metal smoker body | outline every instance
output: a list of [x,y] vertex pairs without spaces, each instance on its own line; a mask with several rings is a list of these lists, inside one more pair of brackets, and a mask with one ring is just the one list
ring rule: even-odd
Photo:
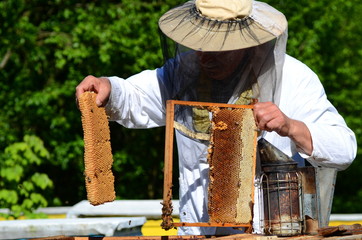
[[337,171],[332,168],[328,168],[308,166],[298,167],[296,162],[264,139],[258,140],[258,147],[262,171],[259,181],[261,199],[259,200],[261,209],[260,224],[264,233],[268,235],[289,236],[305,234],[317,234],[317,229],[328,226],[334,191],[334,187]]

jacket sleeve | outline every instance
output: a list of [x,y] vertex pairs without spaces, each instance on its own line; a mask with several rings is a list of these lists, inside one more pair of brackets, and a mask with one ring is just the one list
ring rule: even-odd
[[105,108],[110,121],[116,121],[120,124],[128,128],[151,128],[165,125],[165,112],[161,97],[159,81],[157,77],[157,70],[146,70],[125,80],[118,77],[108,77],[111,83],[111,94],[108,102]]
[[327,98],[326,94],[322,85],[316,74],[310,70],[307,66],[288,56],[284,69],[288,69],[283,77],[283,81],[287,81],[282,93],[286,94],[284,101],[289,103],[283,106],[286,110],[288,116],[294,119],[302,121],[306,124],[309,129],[312,136],[313,146],[313,151],[311,157],[301,153],[299,154],[309,161],[312,165],[319,166],[333,167],[342,170],[348,167],[352,162],[356,156],[357,146],[355,134],[346,124],[343,118]]

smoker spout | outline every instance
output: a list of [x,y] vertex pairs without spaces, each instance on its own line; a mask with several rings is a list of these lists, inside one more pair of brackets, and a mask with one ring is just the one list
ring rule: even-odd
[[294,162],[295,161],[272,144],[263,138],[261,138],[258,142],[258,149],[260,157],[261,163],[263,165],[273,164],[288,163]]

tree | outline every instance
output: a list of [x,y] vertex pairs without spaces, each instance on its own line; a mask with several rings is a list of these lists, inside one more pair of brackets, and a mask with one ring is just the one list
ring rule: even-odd
[[[85,198],[84,182],[82,173],[83,165],[83,138],[79,112],[76,106],[74,97],[75,87],[87,74],[100,75],[115,75],[126,77],[143,69],[155,67],[162,64],[158,38],[157,19],[168,7],[167,1],[148,2],[127,0],[121,1],[43,1],[7,0],[0,2],[0,78],[2,79],[0,101],[1,108],[0,119],[0,149],[5,149],[9,146],[21,142],[24,135],[34,135],[43,140],[45,149],[49,152],[49,161],[32,167],[35,173],[45,171],[54,183],[54,194],[47,199],[51,205],[71,205]],[[152,198],[161,196],[162,187],[162,163],[163,129],[157,129],[137,134],[128,134],[127,130],[111,124],[111,128],[117,128],[112,133],[115,168],[119,173],[116,180],[121,187],[117,189],[118,198]],[[143,176],[135,182],[134,177],[139,175]],[[1,151],[2,158],[7,158],[6,153]],[[143,174],[152,168],[151,175]],[[122,186],[132,186],[133,191]],[[140,152],[141,147],[146,150]],[[153,145],[147,144],[152,141]]]

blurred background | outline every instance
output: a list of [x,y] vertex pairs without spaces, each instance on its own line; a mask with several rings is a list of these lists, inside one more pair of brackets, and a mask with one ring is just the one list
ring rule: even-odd
[[[157,0],[153,1],[129,0],[113,1],[89,0],[85,1],[38,0],[1,0],[0,5],[0,208],[10,209],[1,217],[15,219],[24,216],[28,218],[39,218],[45,216],[35,210],[41,207],[62,206],[71,206],[85,199],[86,195],[83,173],[83,134],[80,115],[75,103],[75,87],[86,75],[127,77],[145,69],[152,69],[162,65],[162,56],[157,26],[158,18],[170,8],[185,1],[179,0]],[[362,46],[361,42],[362,30],[361,20],[362,5],[360,0],[321,0],[317,1],[267,0],[267,2],[284,13],[289,21],[289,38],[287,52],[305,63],[318,74],[331,101],[355,133],[359,144],[358,154],[353,164],[346,170],[338,173],[332,213],[362,213],[362,113]],[[110,122],[117,199],[162,199],[163,174],[164,128],[144,130],[130,130]]]

